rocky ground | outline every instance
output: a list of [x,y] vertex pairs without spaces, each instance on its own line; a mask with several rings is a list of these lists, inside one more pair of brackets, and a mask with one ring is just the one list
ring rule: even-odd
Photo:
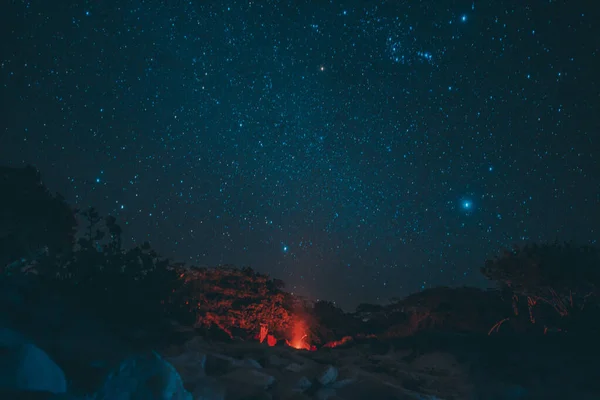
[[352,399],[474,399],[600,399],[600,373],[597,366],[600,345],[595,347],[596,338],[569,338],[554,336],[527,338],[421,334],[410,338],[382,341],[373,338],[351,342],[336,348],[323,348],[313,352],[293,349],[284,345],[272,347],[252,341],[217,342],[208,340],[189,328],[174,326],[158,338],[145,332],[117,333],[84,312],[48,296],[26,294],[12,287],[2,286],[0,290],[0,399],[166,399],[173,400]]

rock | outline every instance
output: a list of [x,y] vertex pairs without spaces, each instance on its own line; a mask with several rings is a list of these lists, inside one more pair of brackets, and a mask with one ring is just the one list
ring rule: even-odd
[[295,393],[288,396],[283,397],[279,397],[282,399],[291,400],[312,400],[312,397],[309,396],[303,393]]
[[[378,399],[407,399],[416,400],[418,399],[407,394],[406,391],[401,388],[396,387],[391,383],[383,380],[361,379],[359,384],[345,386],[336,390],[337,395],[335,396],[347,400]],[[428,398],[424,397],[419,400],[425,400]],[[333,398],[328,399],[333,400]]]
[[339,389],[344,387],[350,384],[354,383],[354,379],[348,378],[338,381],[337,381],[332,384],[331,383],[331,387],[335,389]]
[[203,337],[199,336],[196,336],[191,339],[185,342],[183,346],[186,352],[187,351],[196,351],[206,349],[207,345],[207,344]]
[[234,366],[236,367],[249,368],[261,369],[263,368],[261,364],[257,361],[253,359],[249,358],[244,359],[240,360],[235,360],[234,362]]
[[0,399],[7,400],[93,400],[87,397],[77,397],[72,395],[64,394],[54,394],[49,392],[31,391],[8,391],[0,390]]
[[175,357],[165,358],[177,371],[185,384],[191,383],[192,384],[198,380],[206,376],[205,369],[206,359],[206,355],[197,351],[189,351],[181,354]]
[[300,372],[304,370],[305,368],[305,367],[299,364],[295,363],[292,363],[290,364],[284,368],[284,370],[294,372]]
[[0,390],[39,391],[44,391],[56,394],[65,393],[67,385],[64,373],[60,367],[42,350],[33,344],[26,341],[20,334],[8,329],[0,329]]
[[278,367],[282,366],[286,364],[286,360],[275,354],[272,354],[268,355],[267,360],[266,362],[268,366],[273,366]]
[[184,389],[182,380],[175,368],[156,353],[151,353],[129,358],[122,362],[119,368],[108,377],[104,385],[96,395],[94,400],[192,400],[191,394]]
[[275,378],[272,376],[259,371],[256,369],[243,369],[239,368],[223,376],[223,378],[234,383],[258,387],[263,389],[267,389],[275,383]]
[[244,395],[240,397],[235,397],[231,400],[273,400],[273,397],[270,393],[266,392],[256,392],[250,394]]
[[195,388],[193,392],[193,396],[194,400],[226,400],[226,390],[225,386],[214,378],[209,377],[205,377],[195,382]]
[[280,399],[287,399],[293,397],[297,394],[303,393],[308,391],[312,387],[312,383],[310,379],[300,373],[289,373],[282,376],[277,382],[275,386],[272,391],[275,398]]
[[435,373],[436,375],[445,376],[458,375],[461,371],[460,365],[452,354],[439,352],[433,352],[422,355],[412,362],[412,366],[418,370],[429,373]]
[[205,371],[207,375],[212,376],[218,375],[222,375],[230,371],[235,363],[235,359],[231,357],[215,353],[209,353],[206,358],[205,367]]
[[232,382],[228,382],[226,388],[227,386],[226,400],[271,400],[271,395],[262,388],[260,387],[242,383]]
[[327,400],[337,395],[335,389],[328,387],[322,387],[324,388],[321,388],[315,393],[314,397],[319,400]]
[[312,385],[311,381],[306,377],[302,375],[296,382],[292,387],[292,391],[297,392],[303,392],[309,389]]
[[222,375],[230,371],[235,368],[246,368],[263,369],[262,365],[257,361],[251,358],[239,359],[230,356],[214,353],[210,353],[206,355],[205,370],[206,374],[210,376]]
[[318,375],[317,379],[320,384],[324,386],[326,386],[332,384],[337,379],[338,375],[338,369],[331,365],[329,365],[325,367],[325,369]]

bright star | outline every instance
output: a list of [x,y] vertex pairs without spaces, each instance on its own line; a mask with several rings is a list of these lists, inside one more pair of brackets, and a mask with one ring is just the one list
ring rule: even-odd
[[467,20],[467,15],[462,15],[461,17],[461,21],[464,22],[468,21]]
[[471,200],[463,200],[461,203],[461,208],[462,206],[463,210],[469,211],[472,210],[473,206],[473,204]]

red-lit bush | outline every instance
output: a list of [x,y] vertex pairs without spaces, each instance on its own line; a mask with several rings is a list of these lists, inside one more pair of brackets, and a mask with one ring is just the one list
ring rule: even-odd
[[293,312],[296,302],[290,294],[283,291],[281,281],[273,280],[248,268],[237,269],[231,266],[223,266],[215,268],[180,268],[180,276],[184,283],[181,289],[182,298],[190,307],[190,311],[195,314],[195,327],[208,327],[214,324],[231,335],[233,330],[244,336],[249,336],[256,333],[262,324],[266,325],[270,332],[276,332],[280,338],[288,331],[293,321]]

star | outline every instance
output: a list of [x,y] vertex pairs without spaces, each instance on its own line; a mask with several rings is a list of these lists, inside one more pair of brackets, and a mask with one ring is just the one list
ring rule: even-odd
[[[63,195],[70,204],[116,213],[130,243],[151,238],[159,253],[197,265],[240,264],[284,280],[296,292],[309,281],[319,282],[309,296],[336,300],[350,311],[357,303],[379,301],[384,282],[399,298],[435,284],[470,284],[476,280],[469,267],[522,237],[597,240],[598,192],[600,143],[595,140],[598,77],[591,72],[596,70],[598,26],[590,23],[595,2],[580,2],[574,14],[569,2],[552,2],[552,14],[544,8],[517,7],[508,14],[501,2],[473,3],[436,9],[433,25],[428,2],[411,2],[411,8],[382,7],[376,2],[355,2],[357,7],[331,2],[278,2],[272,7],[260,7],[195,1],[178,2],[176,7],[165,7],[159,2],[125,2],[102,18],[102,29],[94,21],[103,11],[94,6],[55,9],[53,2],[35,2],[35,13],[26,1],[0,14],[0,26],[10,26],[0,69],[7,119],[0,138],[0,164],[34,164],[48,188]],[[466,233],[472,234],[471,254],[450,250],[462,245]],[[544,221],[539,216],[566,209],[569,215]],[[74,23],[75,35],[61,35],[64,21]],[[403,263],[394,268],[384,267],[396,262],[401,252]],[[421,249],[429,248],[437,257],[424,256]]]
[[464,200],[461,202],[461,206],[463,210],[468,211],[472,210],[473,206],[473,204],[471,200]]

